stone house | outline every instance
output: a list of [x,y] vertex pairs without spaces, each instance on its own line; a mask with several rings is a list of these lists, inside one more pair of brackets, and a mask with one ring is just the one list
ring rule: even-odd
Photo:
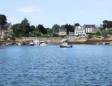
[[66,36],[67,34],[67,30],[64,28],[60,28],[59,31],[58,35],[61,36]]
[[85,25],[83,26],[85,30],[85,31],[87,34],[92,33],[98,32],[97,31],[97,29],[95,25]]
[[12,25],[9,23],[5,24],[2,28],[1,26],[0,33],[0,38],[3,39],[5,35],[10,36],[12,32],[12,28],[11,30]]

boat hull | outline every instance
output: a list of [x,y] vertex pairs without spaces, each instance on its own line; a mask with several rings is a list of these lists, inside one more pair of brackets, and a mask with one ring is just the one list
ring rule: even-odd
[[64,46],[60,45],[60,48],[72,48],[72,45]]

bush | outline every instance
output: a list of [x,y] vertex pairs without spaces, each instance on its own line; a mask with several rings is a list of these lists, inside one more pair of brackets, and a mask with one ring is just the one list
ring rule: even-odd
[[108,32],[104,30],[102,31],[102,35],[104,38],[107,37]]
[[89,33],[88,38],[93,38],[93,36],[94,35],[90,34]]
[[101,32],[99,31],[97,31],[95,35],[97,36],[101,36]]
[[8,38],[8,36],[6,34],[4,37],[4,40],[7,40]]
[[11,40],[15,40],[15,36],[12,35],[10,38]]
[[53,34],[53,37],[59,37],[59,35],[57,34]]

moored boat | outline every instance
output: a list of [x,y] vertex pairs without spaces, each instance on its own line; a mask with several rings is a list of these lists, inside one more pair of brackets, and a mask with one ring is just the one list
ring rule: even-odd
[[40,41],[39,40],[35,40],[33,41],[34,45],[39,45]]
[[72,45],[70,45],[66,42],[65,42],[61,44],[60,47],[61,48],[72,48]]
[[47,42],[41,41],[40,40],[39,46],[47,46]]
[[29,43],[30,46],[34,46],[34,43],[32,42]]

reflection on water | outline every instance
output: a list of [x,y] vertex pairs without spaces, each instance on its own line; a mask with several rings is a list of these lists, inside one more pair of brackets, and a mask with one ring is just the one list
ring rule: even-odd
[[38,47],[28,46],[19,46],[1,47],[0,50],[0,86],[112,86],[112,46],[107,46],[99,45],[101,46],[93,45],[74,45],[74,47],[73,48],[69,48],[63,49],[65,48],[60,48],[57,46]]

